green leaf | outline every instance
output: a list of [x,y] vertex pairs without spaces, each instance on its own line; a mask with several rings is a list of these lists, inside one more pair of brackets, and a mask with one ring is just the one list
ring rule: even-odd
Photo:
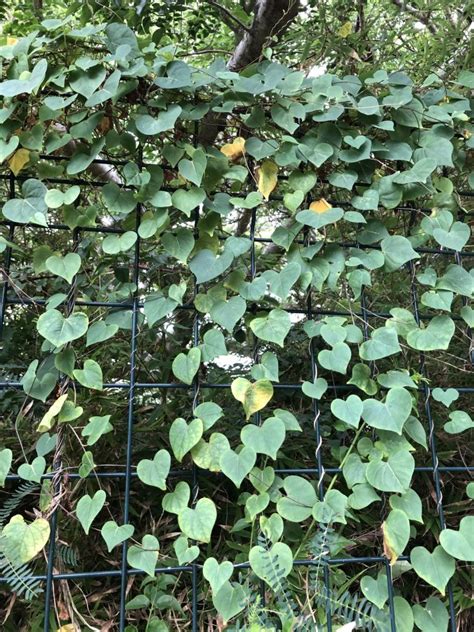
[[363,401],[355,394],[349,396],[346,400],[340,399],[334,399],[331,403],[331,410],[332,414],[354,428],[358,428],[363,409]]
[[220,563],[213,557],[208,557],[203,566],[203,574],[205,578],[210,584],[213,594],[216,594],[231,577],[233,572],[233,564],[227,560]]
[[335,207],[333,208],[329,207],[327,210],[320,212],[312,210],[304,210],[297,213],[296,220],[300,223],[311,227],[315,229],[320,229],[330,224],[335,223],[343,217],[344,213],[343,209]]
[[328,491],[325,495],[323,501],[317,500],[314,505],[312,511],[313,518],[319,523],[326,524],[331,524],[337,522],[346,524],[345,514],[348,501],[347,497],[339,491],[334,489]]
[[109,339],[112,337],[118,332],[119,328],[117,324],[107,324],[105,321],[101,320],[96,322],[89,327],[87,331],[86,345],[87,347]]
[[43,416],[37,428],[37,432],[43,433],[51,430],[54,425],[55,421],[55,417],[60,413],[63,406],[67,399],[68,395],[67,393],[60,396],[49,408]]
[[41,482],[42,475],[43,475],[46,468],[46,462],[43,456],[37,456],[32,462],[31,464],[27,463],[21,464],[18,469],[18,475],[22,478],[29,481],[33,481],[39,483]]
[[346,383],[357,386],[362,391],[369,395],[374,395],[378,390],[376,382],[371,378],[371,372],[369,367],[361,363],[358,363],[353,366],[351,379]]
[[291,327],[291,321],[288,313],[280,309],[272,309],[267,316],[253,319],[250,323],[250,327],[255,335],[262,340],[275,343],[282,347],[285,339]]
[[195,419],[188,425],[185,420],[181,418],[176,418],[172,424],[169,431],[169,437],[171,446],[176,459],[181,462],[184,456],[198,443],[202,436],[203,432],[203,422],[199,419]]
[[44,184],[38,180],[34,179],[27,179],[22,186],[22,192],[23,198],[14,198],[7,201],[4,205],[2,211],[5,218],[20,224],[31,223],[46,226],[47,206],[45,201],[45,197],[47,190]]
[[45,196],[45,202],[49,208],[55,209],[60,207],[64,205],[68,205],[72,204],[76,200],[80,193],[80,187],[76,185],[71,187],[66,191],[62,191],[58,189],[52,189],[48,190]]
[[106,493],[102,490],[98,490],[93,497],[86,494],[80,498],[76,506],[76,515],[86,534],[88,534],[92,523],[99,513],[104,505],[106,498]]
[[200,186],[206,169],[207,161],[204,151],[198,149],[194,151],[191,160],[183,159],[178,163],[178,170],[182,177],[199,187]]
[[407,516],[402,510],[394,509],[389,514],[387,518],[382,525],[384,549],[384,555],[390,559],[390,565],[394,565],[398,558],[403,552],[408,542],[410,535],[410,524]]
[[[137,203],[132,191],[125,190],[113,182],[110,182],[101,188],[101,192],[106,206],[112,215],[118,214],[119,215],[126,215],[135,209]],[[113,243],[116,240],[112,240]]]
[[341,342],[334,345],[334,347],[330,350],[323,349],[318,355],[318,361],[320,365],[330,371],[346,374],[347,368],[351,358],[351,351],[349,346],[345,342]]
[[468,242],[471,234],[470,227],[466,224],[462,222],[454,222],[448,230],[441,228],[435,228],[433,231],[433,236],[438,243],[442,246],[457,251],[461,251]]
[[254,365],[251,369],[251,375],[255,380],[266,379],[275,382],[279,382],[279,369],[277,356],[271,352],[265,352],[260,359],[259,363]]
[[293,475],[285,477],[283,484],[284,489],[287,495],[280,498],[277,503],[277,511],[284,519],[293,522],[301,522],[307,519],[311,515],[313,507],[317,499],[316,493],[312,484],[302,477]]
[[248,596],[243,587],[239,584],[231,584],[227,580],[217,593],[213,594],[213,604],[220,616],[222,617],[224,625],[239,613],[247,606],[248,600]]
[[107,546],[109,553],[119,544],[132,537],[135,529],[133,525],[129,524],[118,525],[115,521],[111,520],[104,524],[101,529],[101,534]]
[[174,234],[167,232],[163,235],[161,240],[164,248],[168,253],[182,263],[186,263],[188,258],[194,247],[195,241],[192,233],[190,230],[183,228],[178,228]]
[[173,206],[184,213],[187,217],[191,217],[191,212],[205,200],[206,194],[202,188],[192,187],[189,189],[179,189],[172,194],[172,202]]
[[162,504],[163,510],[172,513],[179,515],[187,506],[190,498],[191,492],[189,485],[184,480],[177,483],[174,491],[165,494],[162,500]]
[[173,360],[172,367],[173,373],[178,380],[186,384],[191,385],[195,376],[199,369],[201,358],[201,350],[195,347],[189,350],[188,354],[181,353]]
[[227,350],[225,342],[225,338],[221,331],[217,329],[211,329],[204,334],[203,338],[203,342],[199,347],[201,350],[202,358],[202,362],[211,362],[216,358],[222,355],[227,355]]
[[398,184],[405,184],[422,183],[426,182],[437,166],[436,160],[429,158],[423,158],[414,164],[412,168],[395,175],[393,181]]
[[262,380],[252,383],[244,378],[236,378],[231,385],[232,394],[236,400],[242,403],[246,416],[247,421],[253,413],[260,411],[268,404],[273,395],[273,386],[269,380]]
[[444,424],[444,430],[449,434],[455,434],[463,432],[474,427],[474,423],[468,413],[464,411],[455,411],[449,414],[450,421]]
[[9,448],[5,448],[0,451],[0,487],[3,487],[5,483],[6,477],[8,475],[11,466],[13,453]]
[[127,231],[122,234],[112,234],[107,236],[102,243],[102,248],[105,253],[113,255],[128,251],[133,247],[137,240],[137,233],[133,231]]
[[434,400],[442,403],[445,407],[449,408],[451,404],[459,398],[459,393],[456,389],[452,388],[444,389],[437,387],[431,391]]
[[385,257],[385,269],[389,272],[399,269],[406,263],[411,260],[419,258],[420,256],[413,248],[409,240],[401,235],[397,235],[393,236],[389,236],[382,240],[381,245],[382,252]]
[[209,442],[207,442],[202,439],[200,441],[192,450],[192,456],[195,463],[198,467],[214,472],[221,472],[220,461],[220,457],[230,446],[229,442],[226,436],[220,433],[211,434]]
[[45,263],[47,269],[54,274],[63,278],[71,284],[81,265],[81,259],[79,255],[75,253],[69,253],[64,256],[65,257],[54,255],[48,258]]
[[103,416],[95,416],[91,417],[88,423],[81,432],[81,436],[88,437],[87,444],[89,446],[94,445],[100,438],[102,436],[112,431],[113,427],[109,420],[110,420],[111,415],[107,415]]
[[83,369],[73,369],[73,377],[83,386],[95,390],[103,390],[103,381],[102,370],[99,364],[93,360],[89,359],[85,360]]
[[411,454],[406,450],[399,450],[393,454],[390,454],[386,462],[380,458],[374,459],[369,462],[366,472],[367,481],[376,489],[381,491],[403,493],[409,488],[414,469],[414,460]]
[[419,604],[414,604],[413,609],[414,619],[417,626],[422,632],[447,632],[449,621],[449,615],[446,608],[438,598],[431,596],[428,599],[424,608]]
[[203,425],[203,430],[206,431],[212,427],[216,421],[220,419],[224,414],[222,409],[219,405],[212,402],[203,402],[194,409],[194,415],[202,421]]
[[268,551],[261,546],[254,546],[250,551],[249,556],[249,560],[251,568],[256,575],[265,582],[273,589],[277,589],[280,584],[282,577],[288,576],[292,569],[293,562],[293,558],[291,550],[288,545],[278,542],[272,546]]
[[182,107],[176,104],[172,104],[168,109],[159,113],[158,117],[155,118],[147,114],[139,115],[135,118],[135,126],[140,133],[146,135],[155,136],[171,129],[174,128],[176,122],[182,111]]
[[320,400],[329,387],[327,381],[323,378],[316,378],[312,383],[307,381],[303,382],[302,386],[302,390],[304,394],[313,399]]
[[254,451],[260,454],[264,454],[270,456],[274,461],[277,457],[277,453],[285,439],[286,431],[284,423],[279,419],[274,417],[267,420],[260,426],[252,424],[248,424],[243,427],[240,434],[242,443],[246,446],[253,448]]
[[36,64],[29,75],[29,77],[24,79],[17,79],[3,80],[0,85],[0,95],[9,98],[25,93],[29,94],[39,87],[44,80],[48,65],[47,60],[42,57]]
[[137,466],[137,475],[140,480],[147,485],[153,486],[166,491],[166,479],[170,470],[171,460],[170,453],[166,450],[162,449],[157,452],[152,460],[148,459],[142,459]]
[[418,494],[412,489],[408,489],[405,493],[400,496],[390,496],[389,502],[392,509],[398,509],[404,511],[411,521],[416,521],[423,524],[422,513],[422,503]]
[[252,469],[254,467],[256,459],[256,452],[251,446],[243,446],[238,453],[230,448],[222,453],[219,461],[222,472],[234,483],[237,488],[240,488],[242,482]]
[[210,250],[205,249],[199,251],[191,260],[189,263],[189,268],[196,278],[196,283],[199,284],[204,283],[217,277],[227,270],[232,263],[234,259],[232,252],[225,250],[220,256],[216,257],[214,255]]
[[461,519],[459,526],[459,530],[447,529],[442,530],[440,534],[440,541],[441,545],[446,552],[453,557],[459,560],[470,562],[474,562],[474,516],[466,516]]
[[296,262],[292,262],[288,264],[279,272],[272,270],[268,270],[263,273],[262,278],[270,284],[270,293],[277,295],[280,299],[285,300],[288,298],[291,289],[298,279],[301,272],[301,266]]
[[401,435],[405,423],[411,413],[412,407],[412,398],[410,394],[406,389],[397,387],[389,390],[384,403],[374,399],[368,399],[363,402],[363,411],[362,416],[364,420],[369,426],[383,430],[391,431]]
[[426,548],[420,546],[412,549],[410,556],[410,562],[418,576],[439,590],[444,597],[445,589],[450,578],[454,575],[455,569],[455,563],[453,558],[445,552],[441,546],[437,546],[431,554]]
[[382,609],[388,598],[387,577],[385,573],[379,572],[376,579],[366,575],[362,578],[360,584],[362,592],[369,601],[377,606],[377,608]]
[[210,311],[210,316],[213,321],[226,329],[231,333],[237,323],[245,313],[246,309],[246,301],[239,296],[235,296],[227,300],[217,301],[212,307]]
[[142,570],[151,577],[155,577],[155,569],[158,558],[159,546],[159,542],[155,536],[151,535],[143,535],[141,546],[137,545],[132,545],[127,552],[127,561],[130,566],[137,569]]
[[360,347],[360,358],[367,361],[374,361],[401,352],[401,349],[398,340],[398,336],[396,330],[385,327],[380,328],[372,331],[370,340],[363,342]]
[[407,342],[413,348],[420,351],[447,350],[449,346],[452,337],[455,331],[455,325],[452,319],[446,315],[441,315],[435,317],[429,321],[428,326],[424,328],[418,328],[407,333]]
[[187,507],[178,516],[178,523],[180,528],[184,535],[193,540],[206,543],[210,542],[212,530],[215,524],[217,517],[217,512],[214,502],[208,498],[202,498],[196,504],[195,509]]
[[82,336],[86,333],[88,326],[88,318],[86,314],[79,312],[75,312],[65,319],[57,309],[50,309],[40,316],[37,323],[37,329],[40,334],[53,345],[58,348]]
[[22,515],[14,515],[10,520],[3,528],[0,534],[1,546],[1,550],[3,554],[14,568],[19,567],[33,559],[42,550],[49,540],[50,532],[50,526],[47,520],[43,518],[36,518],[32,523],[27,524]]

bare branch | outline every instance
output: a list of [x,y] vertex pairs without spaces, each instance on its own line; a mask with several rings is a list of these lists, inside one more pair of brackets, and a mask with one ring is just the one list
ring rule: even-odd
[[429,31],[433,34],[437,34],[437,29],[427,16],[420,11],[403,0],[392,0],[393,4],[398,7],[401,11],[405,11],[412,15],[428,28]]
[[[219,4],[213,0],[206,0],[207,3],[214,7],[220,12],[229,18],[231,22],[236,23],[239,27],[239,28],[245,30],[243,31],[249,32],[249,28],[236,16],[227,8]],[[232,28],[228,22],[226,22],[230,28]]]

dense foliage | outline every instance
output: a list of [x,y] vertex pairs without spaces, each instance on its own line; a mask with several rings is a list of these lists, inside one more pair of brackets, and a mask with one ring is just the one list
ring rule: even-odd
[[[470,604],[468,563],[474,558],[473,521],[467,509],[474,492],[467,469],[472,455],[466,439],[474,426],[469,406],[474,284],[470,247],[468,154],[473,145],[469,94],[474,78],[467,70],[449,81],[432,76],[419,87],[405,73],[380,70],[360,75],[324,74],[314,78],[268,59],[239,73],[229,71],[222,60],[192,66],[178,47],[138,36],[123,23],[65,26],[60,19],[44,21],[37,31],[1,49],[3,68],[0,149],[2,164],[3,333],[0,444],[0,482],[5,485],[1,512],[0,567],[8,582],[5,630],[43,628],[45,559],[54,554],[54,571],[97,574],[54,584],[50,629],[187,630],[193,606],[199,610],[199,629],[298,630],[324,630],[352,623],[361,629],[391,630],[387,606],[394,608],[397,630],[447,631],[451,607],[464,622]],[[202,129],[217,123],[220,135],[212,145],[200,144]]]

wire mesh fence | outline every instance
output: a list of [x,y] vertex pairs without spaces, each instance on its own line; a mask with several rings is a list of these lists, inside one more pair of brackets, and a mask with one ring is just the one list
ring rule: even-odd
[[[163,393],[181,394],[192,410],[213,391],[230,389],[230,380],[209,381],[199,372],[190,386],[167,379],[147,379],[139,358],[140,332],[140,315],[144,308],[142,280],[149,272],[143,265],[142,243],[138,237],[129,260],[129,277],[134,288],[131,299],[117,300],[77,298],[77,285],[72,283],[65,305],[67,315],[77,306],[126,312],[130,320],[128,349],[123,379],[104,380],[104,389],[109,393],[117,393],[125,412],[124,450],[115,466],[100,468],[86,476],[120,485],[122,492],[121,520],[125,524],[130,520],[133,483],[137,476],[134,449],[136,437],[137,410],[144,395],[160,398]],[[51,533],[43,572],[19,577],[21,582],[38,580],[44,587],[44,631],[51,630],[56,585],[64,580],[80,586],[89,581],[106,582],[108,586],[120,587],[118,631],[127,627],[127,599],[130,576],[145,574],[127,565],[127,541],[123,542],[120,563],[114,567],[62,572],[57,569],[59,504],[49,514]],[[444,459],[438,454],[431,391],[437,385],[429,382],[429,368],[424,354],[419,352],[419,372],[421,379],[417,387],[422,400],[423,416],[427,428],[430,464],[416,464],[415,476],[429,476],[432,480],[437,519],[440,530],[446,527],[443,492],[446,478],[474,471],[474,466],[467,464],[443,465]],[[339,567],[346,566],[383,568],[386,573],[390,631],[397,632],[392,571],[389,559],[382,555],[331,557],[328,551],[320,558],[302,557],[294,561],[295,567],[322,567],[326,614],[325,629],[331,632],[333,615],[332,574]],[[326,465],[328,441],[321,429],[319,402],[313,398],[311,406],[314,452],[304,457],[302,467],[288,467],[277,462],[276,475],[303,475],[315,482],[319,499],[324,500],[329,477],[341,474],[343,468]],[[285,309],[295,319],[318,320],[325,316],[356,318],[363,328],[365,341],[369,338],[371,322],[391,317],[389,313],[370,304],[363,288],[358,310],[322,307],[318,292],[313,289],[307,293],[306,305]],[[68,235],[72,245],[71,251],[76,253],[82,239],[97,235],[123,235],[131,226],[110,225],[78,226],[72,229],[66,224],[52,223],[45,227],[2,220],[1,225],[7,228],[9,244],[16,244],[18,235],[33,230],[37,242],[41,244],[41,235]],[[5,249],[0,310],[0,332],[5,336],[9,325],[8,309],[41,309],[48,304],[48,298],[37,298],[19,294],[14,284],[15,258],[12,246]],[[156,574],[186,575],[191,591],[189,597],[190,628],[194,631],[204,628],[201,620],[202,596],[202,563],[193,563],[173,566],[159,565],[155,570]],[[409,303],[417,323],[430,320],[433,315],[420,309],[415,265],[411,260],[402,270]],[[256,278],[259,263],[256,245],[273,243],[270,238],[261,235],[258,230],[259,210],[253,209],[248,234],[251,244],[249,259],[250,281]],[[42,480],[50,480],[57,492],[62,481],[75,481],[84,478],[78,471],[65,468],[58,450],[51,472],[42,475]],[[191,467],[171,470],[172,479],[190,481],[192,504],[196,503],[203,477],[208,477],[193,463]],[[439,257],[462,265],[474,256],[471,251],[454,252],[443,248],[418,247],[417,252],[423,257]],[[191,301],[176,308],[190,314],[189,324],[191,345],[197,347],[201,340],[202,318]],[[301,357],[302,373],[312,380],[318,375],[316,342],[312,338],[306,358]],[[50,184],[101,187],[104,183],[82,178],[50,177]],[[292,397],[301,392],[301,382],[274,383],[276,396]],[[410,219],[427,210],[406,206],[393,210],[409,231]],[[20,185],[28,177],[0,174],[8,190],[9,199],[14,198]],[[452,586],[447,586],[451,632],[458,629]],[[453,370],[449,384],[442,385],[469,397],[474,387],[458,384]],[[357,386],[333,381],[329,388],[332,395],[357,391]],[[355,248],[376,249],[381,247],[343,240],[334,243],[347,250]],[[21,389],[22,382],[6,380],[0,383],[3,393]],[[137,204],[133,229],[138,232],[144,209]],[[466,330],[467,355],[473,362],[472,331]],[[307,247],[313,244],[310,233],[307,229],[297,241]],[[8,489],[12,489],[22,478],[17,474],[8,474]],[[197,234],[199,214],[197,209],[190,222]],[[249,562],[235,563],[235,568],[244,572],[249,568]],[[125,162],[96,160],[114,167],[124,166]],[[252,350],[253,360],[258,363],[259,349],[256,344]],[[459,327],[465,327],[460,317],[452,315]],[[136,162],[140,169],[144,164],[140,155]],[[61,157],[47,156],[48,160],[61,161]],[[265,587],[262,582],[261,597],[265,601]],[[329,200],[343,207],[348,202]],[[222,233],[219,238],[224,240],[231,235]],[[10,579],[2,575],[0,582],[5,583]],[[194,284],[194,297],[200,289]],[[278,204],[278,196],[273,196],[272,200]],[[405,554],[399,560],[409,560]],[[314,463],[307,467],[308,458]]]

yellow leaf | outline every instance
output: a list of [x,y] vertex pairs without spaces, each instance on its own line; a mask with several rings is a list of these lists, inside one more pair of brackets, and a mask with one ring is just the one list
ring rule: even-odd
[[14,37],[7,37],[7,45],[11,46],[15,45],[18,41],[18,39]]
[[247,421],[252,414],[264,408],[273,395],[273,386],[269,380],[257,380],[254,384],[244,378],[236,378],[231,385],[231,390],[233,395],[236,400],[242,403],[246,416]]
[[44,415],[39,424],[36,431],[42,433],[51,430],[54,425],[54,418],[60,413],[63,406],[69,394],[66,393],[58,398],[51,406],[48,410]]
[[58,628],[57,632],[77,632],[77,629],[75,625],[71,623],[63,625],[59,628]]
[[278,172],[278,166],[273,162],[269,160],[265,160],[259,168],[257,173],[258,183],[258,189],[267,201],[271,193],[276,187],[278,180],[277,176]]
[[9,158],[8,163],[10,168],[14,175],[18,175],[23,168],[29,161],[30,152],[26,149],[23,148],[19,149]]
[[241,137],[236,137],[233,142],[223,145],[220,150],[229,160],[234,161],[240,157],[245,153],[245,139]]
[[320,199],[315,201],[310,204],[309,209],[317,213],[324,213],[333,207],[323,198]]
[[353,28],[352,23],[351,21],[346,21],[341,27],[338,32],[338,35],[342,38],[347,38],[352,32]]

